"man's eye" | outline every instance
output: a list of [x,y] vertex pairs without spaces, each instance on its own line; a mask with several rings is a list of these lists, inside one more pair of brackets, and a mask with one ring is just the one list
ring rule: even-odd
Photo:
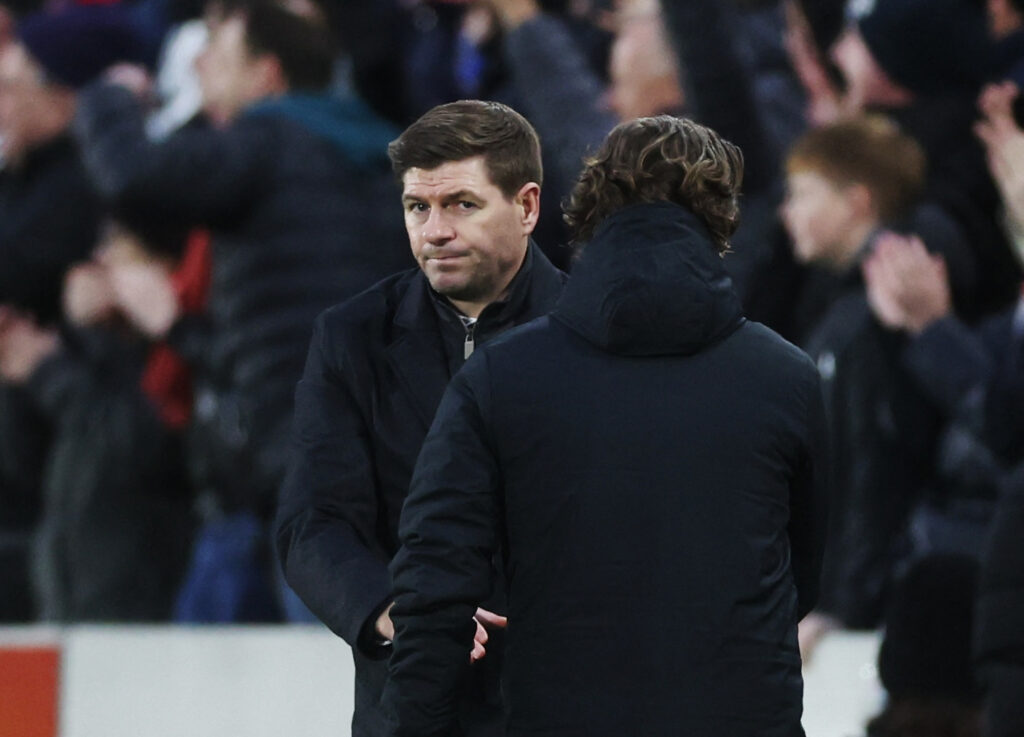
[[466,210],[476,209],[477,207],[476,203],[468,201],[460,201],[458,204],[459,209]]
[[422,203],[415,202],[409,204],[407,208],[409,212],[417,213],[421,213],[426,212],[428,208],[426,204]]

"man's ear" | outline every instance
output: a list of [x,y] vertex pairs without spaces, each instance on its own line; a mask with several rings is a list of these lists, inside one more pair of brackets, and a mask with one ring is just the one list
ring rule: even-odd
[[254,99],[259,99],[263,97],[275,96],[287,93],[290,88],[279,59],[271,54],[262,54],[254,60],[251,69],[250,84],[254,94]]
[[861,183],[856,183],[851,185],[847,189],[847,196],[852,204],[856,213],[864,217],[878,217],[878,210],[874,195],[868,187]]
[[540,186],[534,182],[530,182],[522,186],[514,198],[514,202],[522,208],[521,215],[521,220],[524,230],[527,234],[532,233],[536,226],[539,217],[540,207]]

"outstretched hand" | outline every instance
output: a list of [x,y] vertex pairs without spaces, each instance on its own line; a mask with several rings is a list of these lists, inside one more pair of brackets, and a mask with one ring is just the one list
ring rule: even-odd
[[476,632],[472,651],[470,657],[471,662],[475,662],[486,656],[486,644],[489,639],[488,629],[504,629],[507,625],[507,618],[479,607],[474,617],[476,624]]

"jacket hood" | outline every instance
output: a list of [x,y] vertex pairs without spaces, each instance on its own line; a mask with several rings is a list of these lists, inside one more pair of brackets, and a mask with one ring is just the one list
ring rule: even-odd
[[730,278],[708,232],[697,216],[682,206],[661,202],[630,206],[611,215],[597,230],[592,240],[584,248],[552,316],[596,346],[614,354],[640,356],[693,354],[727,336],[743,322],[740,303]]
[[257,102],[246,110],[245,115],[267,115],[288,118],[334,145],[348,160],[362,168],[371,168],[388,165],[387,146],[400,132],[388,122],[374,113],[366,103],[353,96],[341,98],[327,95],[305,94],[290,94]]

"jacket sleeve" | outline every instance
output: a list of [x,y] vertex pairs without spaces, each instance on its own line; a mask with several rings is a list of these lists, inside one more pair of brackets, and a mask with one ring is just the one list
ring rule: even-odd
[[90,87],[80,94],[74,129],[90,179],[102,196],[119,207],[129,219],[139,217],[178,224],[210,224],[237,214],[253,197],[254,191],[266,177],[259,175],[271,148],[267,126],[238,123],[225,130],[185,129],[158,143],[149,141],[145,133],[142,110],[130,91],[117,85],[99,84]]
[[932,401],[937,403],[949,416],[955,414],[970,392],[982,388],[994,371],[993,357],[984,340],[956,318],[950,317],[936,321],[910,342],[904,352],[904,362]]
[[287,582],[317,617],[353,647],[360,647],[368,655],[383,655],[359,637],[368,620],[389,601],[390,583],[385,556],[375,541],[378,512],[378,491],[374,473],[368,424],[339,365],[334,365],[324,315],[318,317],[303,376],[296,389],[292,456],[281,494],[276,526],[277,551]]
[[790,496],[790,519],[788,527],[793,575],[798,595],[798,617],[801,619],[814,608],[818,601],[828,518],[828,484],[829,460],[828,435],[822,391],[815,372],[814,386],[807,400],[806,451],[791,485]]
[[491,561],[498,546],[500,519],[498,464],[488,434],[480,399],[482,392],[473,388],[472,375],[479,375],[486,358],[475,356],[449,385],[419,457],[400,523],[401,548],[391,565],[396,603],[391,614],[397,631],[383,701],[395,721],[393,734],[400,737],[451,736],[456,717],[457,697],[469,672],[475,626],[472,619],[477,606],[489,597],[493,585]]

